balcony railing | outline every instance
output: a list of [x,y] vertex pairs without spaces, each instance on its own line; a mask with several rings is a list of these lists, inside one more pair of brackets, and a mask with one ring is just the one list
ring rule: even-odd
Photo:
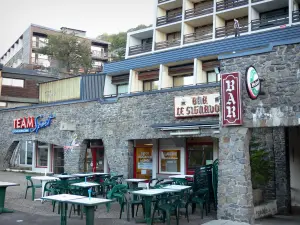
[[32,48],[42,48],[46,46],[47,44],[47,43],[40,41],[33,41],[32,44]]
[[300,10],[295,10],[297,11],[293,11],[292,16],[292,21],[293,23],[300,22]]
[[181,13],[172,14],[174,15],[164,16],[157,18],[157,26],[161,26],[166,24],[173,23],[179,21],[183,20],[182,19],[182,13],[180,12]]
[[103,52],[94,50],[92,52],[92,57],[94,58],[103,59],[107,59],[108,57],[108,53],[107,52]]
[[225,0],[223,1],[217,2],[216,5],[216,11],[220,11],[233,8],[239,7],[245,5],[249,4],[248,3],[248,0]]
[[269,28],[277,26],[284,25],[289,23],[289,18],[288,14],[282,14],[284,15],[279,15],[271,17],[264,19],[260,19],[252,20],[251,25],[251,27],[252,31]]
[[252,0],[252,3],[258,3],[256,2],[266,1],[264,0]]
[[213,38],[213,34],[211,32],[211,34],[200,32],[201,33],[197,32],[196,33],[192,33],[190,34],[184,35],[184,44],[198,42],[206,40],[209,40]]
[[208,14],[213,13],[213,2],[209,5],[208,5],[204,8],[205,7],[200,8],[196,8],[190,9],[185,11],[185,19],[187,19],[195,17],[204,15]]
[[[235,30],[233,26],[233,24],[231,27],[227,26],[216,28],[216,38],[226,37],[231,35],[235,35]],[[239,33],[244,33],[248,32],[248,25],[247,23],[245,24],[240,24]]]
[[158,0],[158,4],[170,1],[171,0]]
[[163,49],[172,47],[179,46],[181,44],[181,40],[179,39],[175,40],[172,40],[160,42],[155,43],[155,50]]
[[50,65],[50,61],[47,59],[35,58],[33,57],[31,61],[32,64],[39,65],[47,67],[51,66]]
[[129,47],[129,55],[134,55],[138,54],[152,51],[152,43],[146,43],[148,44],[137,45]]

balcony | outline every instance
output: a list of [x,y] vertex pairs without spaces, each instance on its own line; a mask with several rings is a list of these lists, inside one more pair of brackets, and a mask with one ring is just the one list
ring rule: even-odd
[[105,59],[103,60],[108,59],[108,53],[106,52],[98,51],[94,50],[91,52],[92,58],[97,59]]
[[264,0],[252,0],[252,3],[258,3],[256,2],[266,1]]
[[300,22],[300,10],[295,10],[297,11],[293,11],[292,16],[292,21],[293,23]]
[[173,15],[158,17],[157,20],[157,26],[161,26],[163,25],[172,23],[177,22],[182,20],[182,14],[181,12],[179,13],[173,14]]
[[47,44],[47,43],[40,41],[33,41],[32,44],[32,48],[37,49],[42,48],[48,45]]
[[179,39],[174,39],[176,40],[171,40],[159,42],[155,43],[155,50],[158,50],[172,47],[179,46],[180,46],[181,42],[181,40]]
[[50,61],[47,59],[38,58],[32,57],[31,63],[35,65],[41,65],[39,66],[49,67],[50,65]]
[[129,47],[129,54],[130,56],[133,55],[139,54],[152,51],[152,43],[146,43],[148,44],[137,45]]
[[212,4],[207,5],[204,7],[195,8],[191,9],[185,11],[185,19],[187,19],[200,16],[205,15],[212,13],[213,13],[213,2],[210,3]]
[[226,1],[221,1],[216,3],[216,10],[217,12],[220,11],[228,9],[230,9],[246,5],[248,4],[248,0],[224,0]]
[[[216,28],[216,38],[227,37],[233,35],[235,35],[235,30],[233,26],[226,26],[222,27]],[[241,22],[239,30],[240,34],[243,33],[247,33],[248,31],[248,24],[246,23],[242,24]]]
[[274,27],[284,25],[289,23],[289,18],[288,14],[282,14],[284,15],[279,15],[263,19],[259,19],[253,20],[251,22],[251,27],[252,31],[263,29],[271,28]]
[[213,38],[213,34],[212,33],[208,34],[207,32],[197,32],[193,33],[184,35],[184,44],[192,43],[197,42],[208,40],[212,39]]

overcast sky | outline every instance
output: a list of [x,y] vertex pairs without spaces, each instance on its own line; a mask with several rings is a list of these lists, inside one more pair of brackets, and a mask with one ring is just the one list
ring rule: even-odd
[[87,31],[87,36],[94,38],[104,32],[111,33],[116,33],[120,31],[126,31],[130,28],[135,27],[140,24],[151,25],[153,20],[153,10],[155,0],[50,0],[46,1],[36,0],[0,0],[0,13],[1,17],[0,22],[0,55],[1,57],[26,29],[32,23],[56,29],[63,27],[68,27]]

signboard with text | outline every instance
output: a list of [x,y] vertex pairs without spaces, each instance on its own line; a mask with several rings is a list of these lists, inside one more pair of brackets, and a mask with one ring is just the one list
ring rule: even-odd
[[175,117],[178,118],[192,117],[203,116],[218,116],[220,111],[220,94],[218,93],[213,93],[215,94],[210,94],[193,96],[189,96],[175,97],[174,101],[175,109]]
[[240,73],[236,72],[232,73],[224,74],[221,75],[221,84],[222,106],[222,126],[242,125],[243,121],[242,120],[241,97],[241,80]]

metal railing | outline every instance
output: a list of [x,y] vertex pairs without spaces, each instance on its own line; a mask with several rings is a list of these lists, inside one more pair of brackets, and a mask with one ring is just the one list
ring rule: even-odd
[[97,58],[104,59],[108,58],[108,53],[107,52],[103,52],[95,50],[93,50],[91,54],[93,58]]
[[158,0],[158,4],[170,1],[171,0]]
[[185,11],[185,19],[187,19],[199,16],[208,14],[213,13],[213,2],[209,5],[208,5],[204,8],[205,7],[201,8],[196,8],[190,9]]
[[182,19],[182,12],[177,13],[172,15],[159,17],[157,19],[157,26],[161,26],[166,24],[173,23],[179,21],[183,20]]
[[300,22],[300,10],[296,10],[292,12],[292,21],[293,23]]
[[213,38],[213,34],[212,33],[208,34],[210,33],[194,32],[196,33],[192,33],[190,34],[184,35],[184,44],[198,42],[206,40],[209,40]]
[[256,2],[266,1],[264,0],[252,0],[252,3],[258,3]]
[[47,44],[47,43],[40,41],[32,41],[32,48],[42,48],[48,45]]
[[287,14],[282,14],[284,15],[279,15],[263,19],[259,19],[253,20],[251,22],[251,29],[252,31],[269,28],[277,26],[284,25],[289,23],[289,15]]
[[146,43],[148,44],[137,45],[129,47],[129,55],[134,55],[146,52],[152,51],[152,43]]
[[163,49],[172,47],[179,46],[181,44],[181,40],[179,39],[175,40],[172,40],[160,42],[155,43],[155,50]]
[[248,0],[225,0],[223,1],[217,2],[216,5],[216,11],[220,11],[228,9],[235,8],[241,6],[246,5],[248,4]]
[[[227,26],[216,28],[216,38],[226,37],[231,35],[235,35],[235,30],[233,26],[233,25],[231,26]],[[240,24],[239,33],[244,33],[248,32],[248,25],[247,23],[245,24]]]
[[31,61],[32,64],[39,65],[47,67],[50,66],[50,61],[47,59],[35,58],[33,57]]

